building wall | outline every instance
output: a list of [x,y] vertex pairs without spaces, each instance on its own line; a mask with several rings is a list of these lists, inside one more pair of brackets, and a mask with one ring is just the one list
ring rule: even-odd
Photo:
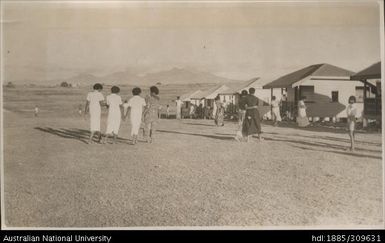
[[[363,87],[363,83],[358,81],[325,80],[313,80],[307,79],[299,85],[304,86],[314,86],[314,95],[309,97],[306,101],[307,113],[309,117],[327,117],[346,118],[346,107],[348,104],[348,100],[350,96],[356,96],[356,87]],[[362,116],[363,107],[363,103],[358,103],[356,104],[358,111],[358,117]],[[294,89],[290,89],[288,93],[288,101],[294,101]],[[332,102],[332,92],[337,90],[338,94],[338,102]]]

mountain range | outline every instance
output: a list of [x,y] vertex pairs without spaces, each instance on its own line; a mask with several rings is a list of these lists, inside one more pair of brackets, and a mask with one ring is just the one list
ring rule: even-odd
[[166,84],[181,84],[204,83],[222,83],[237,82],[240,80],[235,80],[222,77],[212,74],[208,72],[199,71],[180,68],[171,68],[173,69],[162,71],[148,73],[141,75],[129,69],[122,71],[111,73],[107,75],[101,76],[97,76],[87,73],[81,73],[77,75],[67,79],[58,80],[54,81],[50,81],[50,83],[56,82],[57,83],[65,82],[82,86],[85,85],[90,85],[97,82],[106,84],[110,84],[145,85]]

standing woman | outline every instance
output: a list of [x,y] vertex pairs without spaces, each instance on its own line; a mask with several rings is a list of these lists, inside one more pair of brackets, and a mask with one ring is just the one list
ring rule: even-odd
[[258,134],[258,137],[261,142],[263,140],[261,134],[262,133],[261,128],[261,118],[260,114],[258,110],[258,100],[256,96],[255,98],[255,91],[254,87],[249,89],[249,93],[245,98],[245,104],[246,110],[245,117],[243,123],[242,132],[244,137],[247,137],[247,142],[251,141],[250,140],[250,137],[254,134]]
[[220,102],[219,94],[215,99],[215,104],[217,108],[216,110],[215,119],[215,124],[218,126],[224,126],[224,107],[221,101]]
[[310,124],[308,119],[307,116],[306,112],[307,106],[306,108],[305,101],[306,97],[302,96],[298,103],[298,110],[297,123],[299,127],[305,127],[309,125]]
[[239,139],[243,138],[242,132],[243,124],[246,112],[246,109],[245,104],[246,106],[245,100],[248,93],[246,90],[243,90],[240,95],[239,99],[239,103],[238,120],[238,130],[236,133],[235,140],[239,142],[242,141]]
[[151,88],[150,86],[150,93],[151,94],[146,97],[146,107],[144,113],[144,118],[145,128],[144,130],[146,138],[148,143],[152,143],[154,139],[155,127],[158,120],[158,114],[160,105],[159,90],[156,86],[152,86]]

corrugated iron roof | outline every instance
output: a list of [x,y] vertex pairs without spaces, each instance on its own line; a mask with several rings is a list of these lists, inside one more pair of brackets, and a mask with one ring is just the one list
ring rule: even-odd
[[263,86],[263,88],[267,89],[274,88],[284,88],[291,87],[295,83],[309,76],[334,77],[350,77],[353,73],[353,72],[336,66],[324,63],[325,64],[317,64],[309,66],[281,77]]
[[381,62],[378,62],[358,72],[350,77],[351,80],[361,80],[374,79],[381,78]]

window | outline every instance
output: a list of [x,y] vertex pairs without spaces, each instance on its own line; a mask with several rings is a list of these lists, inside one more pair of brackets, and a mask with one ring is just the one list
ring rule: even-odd
[[362,103],[364,100],[364,87],[357,87],[355,88],[356,94],[356,102],[358,103]]
[[332,102],[339,102],[338,99],[338,91],[332,91],[331,95],[332,93]]

